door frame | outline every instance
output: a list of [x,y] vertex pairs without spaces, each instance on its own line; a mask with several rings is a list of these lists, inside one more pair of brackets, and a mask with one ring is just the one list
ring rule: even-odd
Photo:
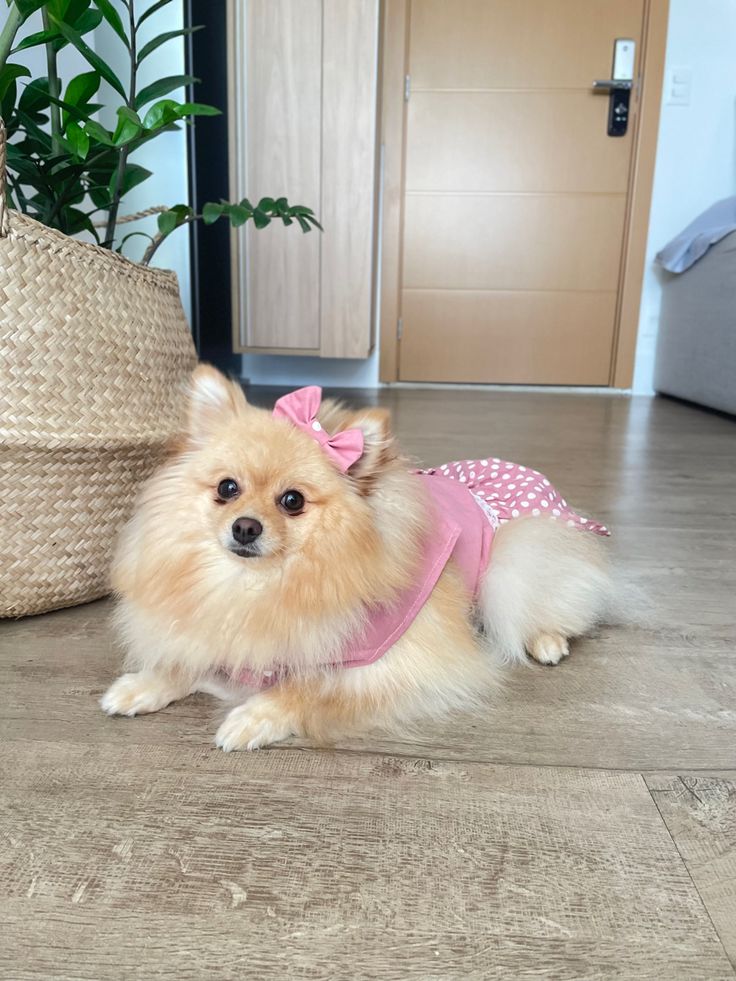
[[[613,388],[628,388],[632,385],[649,226],[649,219],[657,146],[668,24],[669,0],[644,0],[640,69],[632,136],[633,141],[629,177],[629,196],[625,220],[609,385]],[[383,210],[381,236],[380,343],[379,378],[382,383],[399,381],[399,349],[398,340],[401,304],[406,138],[406,102],[404,98],[404,80],[408,68],[410,0],[384,0],[381,78],[380,129],[383,154]]]

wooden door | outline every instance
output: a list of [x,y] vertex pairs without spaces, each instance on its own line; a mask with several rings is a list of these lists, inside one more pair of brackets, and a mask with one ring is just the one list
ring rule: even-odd
[[400,300],[399,380],[411,381],[607,385],[612,377],[623,253],[637,123],[637,99],[632,95],[628,133],[621,138],[608,136],[609,95],[593,92],[592,80],[610,78],[615,38],[634,38],[638,49],[635,76],[640,72],[645,0],[423,0],[410,0],[407,22],[408,40]]

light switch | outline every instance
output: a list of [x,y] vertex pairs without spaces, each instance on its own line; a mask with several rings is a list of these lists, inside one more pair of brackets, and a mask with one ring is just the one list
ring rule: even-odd
[[665,88],[667,105],[676,105],[685,106],[690,105],[691,100],[692,78],[692,69],[685,67],[677,67],[668,70],[666,74],[666,84]]

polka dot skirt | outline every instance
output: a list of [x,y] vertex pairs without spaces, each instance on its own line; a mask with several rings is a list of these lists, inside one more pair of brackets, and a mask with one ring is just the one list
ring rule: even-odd
[[564,521],[570,525],[602,535],[610,535],[610,531],[603,525],[579,515],[570,509],[565,500],[544,475],[535,470],[496,458],[456,461],[422,472],[442,475],[466,485],[489,515],[493,524],[502,524],[512,519],[527,516],[541,517],[545,516]]

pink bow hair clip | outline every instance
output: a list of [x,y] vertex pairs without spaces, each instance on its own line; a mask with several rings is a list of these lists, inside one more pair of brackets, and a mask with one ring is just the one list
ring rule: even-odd
[[362,431],[356,428],[345,430],[330,436],[322,427],[316,417],[321,403],[322,391],[319,386],[308,386],[289,393],[276,401],[273,411],[273,418],[285,418],[317,442],[343,473],[363,455],[364,439]]

